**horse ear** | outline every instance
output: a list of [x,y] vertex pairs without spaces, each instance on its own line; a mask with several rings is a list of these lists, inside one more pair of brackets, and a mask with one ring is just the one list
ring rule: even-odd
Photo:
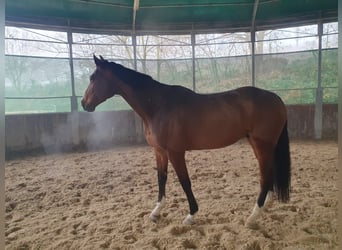
[[[96,66],[100,66],[101,62],[101,60],[97,57],[96,57],[94,53],[93,58]],[[102,56],[101,59],[103,59]]]

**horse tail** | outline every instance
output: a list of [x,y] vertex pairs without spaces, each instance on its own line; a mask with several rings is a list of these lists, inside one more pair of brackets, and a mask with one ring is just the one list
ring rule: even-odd
[[291,163],[290,156],[289,139],[288,135],[287,122],[286,122],[279,138],[275,149],[274,175],[274,190],[277,195],[278,200],[284,202],[288,202],[290,198],[290,194],[291,172]]

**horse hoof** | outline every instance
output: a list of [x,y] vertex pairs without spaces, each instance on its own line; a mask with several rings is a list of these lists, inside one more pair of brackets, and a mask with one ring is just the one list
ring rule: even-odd
[[257,222],[247,221],[245,225],[247,228],[255,230],[259,228],[259,226]]
[[149,217],[151,221],[155,222],[155,223],[159,220],[160,216],[161,215],[154,215],[152,212]]
[[189,214],[190,215],[186,215],[188,216],[183,220],[183,224],[186,225],[191,225],[195,224],[195,221],[194,216]]

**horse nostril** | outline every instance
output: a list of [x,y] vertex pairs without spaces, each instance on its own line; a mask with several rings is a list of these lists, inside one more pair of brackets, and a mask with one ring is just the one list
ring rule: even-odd
[[81,104],[84,110],[86,110],[87,106],[86,101],[85,103],[84,99],[82,99]]
[[84,102],[82,102],[82,106],[85,111],[88,111],[89,105]]
[[91,104],[87,103],[86,102],[82,100],[81,103],[84,110],[90,112],[94,111],[95,109]]

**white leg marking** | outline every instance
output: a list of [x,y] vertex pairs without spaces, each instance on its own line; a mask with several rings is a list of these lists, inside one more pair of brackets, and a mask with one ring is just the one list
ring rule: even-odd
[[150,219],[155,222],[159,219],[160,215],[160,213],[161,209],[165,206],[166,200],[164,196],[161,201],[157,203],[156,207],[154,208],[150,215]]
[[270,208],[272,206],[274,199],[274,192],[272,191],[268,191],[265,201],[264,206],[266,208]]
[[188,214],[184,220],[183,219],[183,224],[187,225],[191,225],[195,224],[195,219],[194,217],[195,215]]
[[248,218],[246,222],[246,226],[250,228],[256,228],[257,226],[256,219],[257,221],[257,219],[260,215],[262,211],[262,207],[261,209],[256,203],[253,209],[252,213]]

